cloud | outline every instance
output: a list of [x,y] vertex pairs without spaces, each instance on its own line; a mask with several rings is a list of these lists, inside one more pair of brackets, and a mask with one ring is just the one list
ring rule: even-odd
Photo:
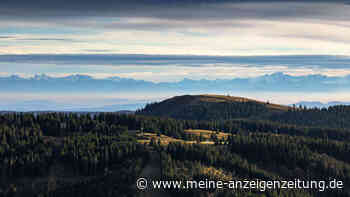
[[133,0],[129,1],[119,0],[102,0],[100,1],[86,0],[64,1],[54,0],[49,1],[39,0],[34,3],[23,0],[17,1],[2,1],[0,5],[0,17],[5,20],[20,18],[26,20],[49,20],[53,18],[70,19],[74,17],[94,17],[98,16],[103,17],[126,17],[149,18],[154,18],[176,20],[201,20],[206,21],[209,19],[258,19],[276,19],[287,18],[291,19],[300,18],[326,19],[347,20],[350,15],[348,11],[349,5],[344,1],[314,1],[310,0],[302,1],[281,0],[269,1],[252,1],[224,0],[220,1],[194,0],[179,1],[169,0],[165,1],[155,0],[145,0],[139,1]]
[[63,42],[67,42],[71,43],[76,42],[84,42],[76,39],[60,38],[17,38],[16,41],[48,41]]
[[84,51],[88,52],[97,53],[111,53],[116,52],[116,50],[112,50],[102,49],[85,49]]
[[0,36],[0,39],[9,39],[16,38],[14,36]]
[[[0,54],[75,54],[86,53],[152,54],[228,55],[283,55],[300,54],[313,55],[317,54],[326,55],[346,55],[350,49],[349,38],[350,14],[349,10],[350,6],[341,1],[256,1],[196,0],[186,1],[162,0],[114,1],[110,0],[94,1],[89,0],[65,1],[54,0],[50,1],[39,0],[34,4],[27,1],[7,1],[0,2],[0,32],[9,35],[15,35],[17,40],[11,39],[5,39],[6,47],[0,47]],[[54,40],[58,45],[51,45]]]
[[239,65],[245,67],[255,66],[259,67],[274,66],[286,66],[295,68],[306,67],[314,68],[345,69],[350,69],[350,56],[311,55],[269,56],[213,56],[171,55],[148,55],[126,54],[122,55],[112,54],[98,54],[54,55],[37,55],[0,55],[0,63],[12,62],[18,64],[24,64],[33,63],[39,65],[44,65],[48,62],[51,62],[58,66],[75,65],[87,66],[92,65],[111,66],[115,67],[126,66],[155,66],[162,67],[170,65],[192,67],[214,67],[218,66],[223,67],[230,67],[233,65]]
[[322,41],[329,42],[333,42],[337,43],[346,44],[350,43],[350,39],[349,38],[345,38],[333,37],[329,35],[328,36],[324,35],[317,35],[313,34],[315,35],[281,35],[281,37],[292,38],[300,39],[311,40]]
[[[176,30],[180,30],[184,34],[199,36],[208,36],[208,34],[202,32],[189,31],[185,29],[194,29],[203,28],[204,26],[212,28],[220,28],[224,27],[229,28],[250,28],[255,26],[255,24],[251,24],[246,22],[239,21],[235,21],[225,19],[215,20],[202,21],[190,20],[166,19],[154,18],[134,18],[125,18],[122,20],[107,23],[104,25],[100,24],[96,26],[101,26],[101,28],[112,30],[134,30],[143,31]],[[88,27],[90,22],[87,22]]]

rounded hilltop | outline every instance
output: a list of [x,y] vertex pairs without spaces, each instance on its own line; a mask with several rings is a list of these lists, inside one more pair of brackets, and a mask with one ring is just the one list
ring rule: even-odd
[[143,109],[137,112],[137,114],[177,118],[180,119],[205,120],[222,120],[240,118],[254,118],[287,111],[289,108],[288,106],[278,105],[247,98],[221,95],[204,94],[202,95],[189,95],[177,96],[158,102],[149,104]]

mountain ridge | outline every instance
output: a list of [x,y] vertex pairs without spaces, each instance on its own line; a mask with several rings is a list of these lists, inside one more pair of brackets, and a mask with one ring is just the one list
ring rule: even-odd
[[88,92],[133,91],[140,91],[155,92],[172,90],[173,91],[186,91],[190,92],[197,91],[208,92],[219,91],[223,92],[232,91],[266,91],[279,92],[283,91],[294,92],[305,92],[312,91],[316,92],[350,90],[350,75],[342,77],[331,77],[323,75],[314,75],[294,76],[280,72],[270,74],[266,74],[261,76],[244,78],[220,79],[185,79],[175,82],[156,82],[119,77],[118,76],[100,79],[87,75],[78,74],[61,77],[52,77],[45,74],[37,75],[27,78],[21,77],[17,75],[13,75],[6,77],[0,77],[0,91],[7,92]]
[[181,96],[178,96],[158,102],[148,104],[141,110],[136,111],[137,115],[153,116],[167,118],[172,118],[182,120],[211,121],[217,122],[228,121],[238,121],[255,121],[272,122],[275,124],[285,124],[298,126],[332,128],[350,128],[350,106],[343,105],[331,106],[325,109],[315,108],[308,108],[296,106],[290,107],[292,106],[279,105],[267,102],[263,102],[245,98],[219,95],[185,95]]
[[320,108],[327,108],[332,106],[343,105],[350,105],[350,102],[334,101],[325,102],[315,101],[301,101],[296,103],[291,105],[291,106],[295,105],[296,106],[305,106],[309,108],[315,108],[313,107]]

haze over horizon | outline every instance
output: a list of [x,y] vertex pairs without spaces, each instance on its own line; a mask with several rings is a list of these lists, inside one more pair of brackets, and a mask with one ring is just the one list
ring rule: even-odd
[[267,74],[255,77],[210,80],[206,79],[194,80],[186,79],[176,82],[155,82],[116,77],[104,78],[97,78],[87,75],[71,75],[60,77],[51,76],[43,74],[25,78],[17,75],[7,76],[0,77],[1,104],[0,109],[14,111],[35,111],[39,110],[68,111],[105,111],[134,110],[142,108],[145,104],[166,99],[175,96],[187,94],[218,94],[245,97],[266,102],[268,101],[279,104],[299,104],[311,107],[325,107],[342,104],[349,104],[349,96],[348,92],[350,85],[350,75],[335,77],[330,77],[318,74],[312,75],[293,76],[280,72],[271,74]]

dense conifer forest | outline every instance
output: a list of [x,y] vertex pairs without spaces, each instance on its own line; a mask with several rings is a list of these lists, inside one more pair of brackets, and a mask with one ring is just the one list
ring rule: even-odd
[[[305,180],[324,180],[335,179],[344,181],[344,188],[321,191],[310,189],[285,189],[260,191],[254,190],[233,190],[169,189],[165,191],[169,196],[258,197],[273,197],[277,196],[294,197],[343,197],[350,196],[349,182],[350,178],[350,108],[346,106],[337,106],[326,109],[309,109],[302,107],[288,107],[242,99],[220,100],[208,100],[207,95],[199,101],[189,97],[180,100],[184,103],[176,103],[177,107],[172,107],[174,100],[167,100],[168,104],[151,104],[134,114],[106,113],[3,113],[0,118],[0,197],[72,197],[143,196],[144,194],[136,189],[135,181],[156,157],[161,173],[161,180],[201,180],[205,179],[218,180],[250,179],[273,180],[292,180],[298,178]],[[212,131],[209,137],[202,135],[189,135],[188,130]],[[161,136],[166,136],[174,141],[163,143]],[[194,106],[187,107],[188,103]]]

